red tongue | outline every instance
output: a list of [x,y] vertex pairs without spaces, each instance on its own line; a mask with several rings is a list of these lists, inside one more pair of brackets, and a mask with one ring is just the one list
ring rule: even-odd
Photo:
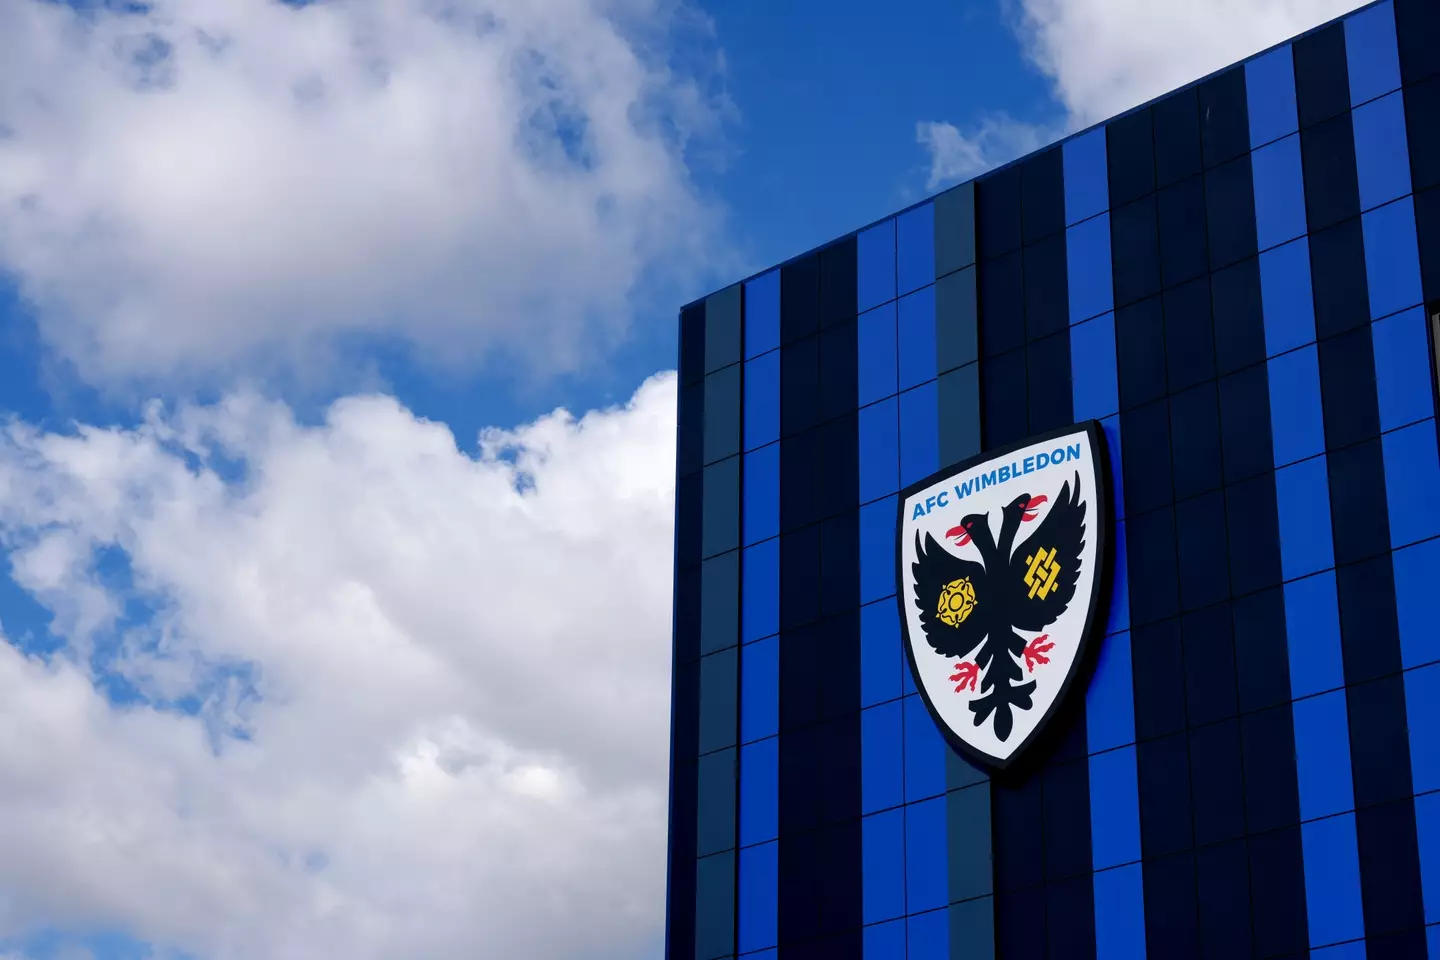
[[968,544],[971,539],[971,535],[963,525],[954,527],[947,531],[945,537],[951,539],[956,539],[957,546],[963,546]]
[[1022,520],[1026,522],[1034,520],[1037,515],[1035,511],[1049,499],[1043,495],[1029,500],[1024,509]]

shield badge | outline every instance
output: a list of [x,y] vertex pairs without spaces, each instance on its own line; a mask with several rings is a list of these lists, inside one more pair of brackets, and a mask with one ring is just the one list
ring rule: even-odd
[[1101,426],[1093,421],[1039,436],[949,467],[901,491],[897,527],[898,599],[909,661],[917,688],[950,743],[974,762],[998,770],[1011,766],[1041,735],[1083,672],[1108,573],[1109,501],[1108,465]]

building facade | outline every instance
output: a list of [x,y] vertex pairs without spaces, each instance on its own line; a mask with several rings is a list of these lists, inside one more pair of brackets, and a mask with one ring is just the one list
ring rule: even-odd
[[[684,308],[681,314],[668,951],[673,960],[841,958],[1440,958],[1440,632],[1430,615],[1440,596],[1440,487],[1433,350],[1440,288],[1440,3],[1386,0]],[[1108,467],[1108,579],[1085,665],[1023,769],[994,771],[953,749],[916,685],[897,597],[897,500],[904,488],[953,463],[1089,420],[1101,424]]]

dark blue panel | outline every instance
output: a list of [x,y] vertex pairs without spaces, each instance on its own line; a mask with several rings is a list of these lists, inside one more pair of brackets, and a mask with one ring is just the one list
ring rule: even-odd
[[1023,249],[1023,263],[1027,336],[1031,341],[1065,330],[1070,318],[1070,310],[1067,283],[1067,239],[1063,233],[1057,233]]
[[780,270],[773,270],[744,284],[744,330],[745,358],[755,358],[780,346]]
[[1131,635],[1134,678],[1134,704],[1136,733],[1142,741],[1183,730],[1186,722],[1184,696],[1185,683],[1180,624],[1176,618],[1158,623],[1133,629]]
[[739,864],[739,887],[737,948],[742,954],[775,946],[778,941],[778,930],[776,904],[778,893],[778,843],[772,842],[762,846],[740,851]]
[[1222,603],[1186,615],[1182,622],[1182,630],[1186,679],[1186,711],[1190,727],[1195,727],[1233,716],[1237,713],[1237,684],[1235,668],[1235,643],[1230,605]]
[[[1205,183],[1201,177],[1192,178],[1162,189],[1158,195],[1158,214],[1161,276],[1163,287],[1170,287],[1202,276],[1208,271]],[[1116,251],[1123,257],[1129,252],[1117,236]],[[1147,295],[1154,290],[1136,289],[1137,297],[1121,298],[1127,300]],[[1117,264],[1117,279],[1120,272]]]
[[1293,708],[1301,818],[1309,820],[1345,812],[1354,809],[1354,794],[1351,781],[1350,750],[1345,690],[1336,691],[1296,701]]
[[857,321],[858,389],[858,403],[864,405],[896,394],[898,370],[897,309],[895,303],[890,303],[861,315]]
[[[844,612],[853,611],[859,606],[858,512],[853,510],[847,514],[827,520],[822,529],[821,562],[821,601],[822,615],[827,617]],[[858,627],[855,652],[858,656]],[[853,710],[853,701],[846,705]],[[836,648],[836,656],[843,652]]]
[[1298,788],[1295,770],[1295,743],[1292,714],[1289,704],[1241,716],[1242,744],[1245,777],[1247,826],[1251,835],[1282,827],[1291,826],[1299,822]]
[[1142,843],[1146,860],[1191,848],[1195,845],[1192,824],[1190,777],[1187,737],[1181,733],[1159,739],[1138,744],[1138,774]]
[[1325,457],[1318,457],[1277,470],[1275,477],[1282,550],[1282,567],[1285,579],[1290,580],[1329,568],[1334,564],[1330,518],[1330,496]]
[[1120,409],[1128,409],[1164,396],[1166,392],[1164,321],[1161,299],[1157,297],[1119,309],[1115,315]]
[[853,236],[832,244],[820,252],[820,324],[823,329],[835,326],[853,319],[857,313],[857,243]]
[[1170,397],[1170,411],[1173,453],[1175,497],[1183,499],[1221,487],[1221,440],[1218,401],[1216,386],[1213,380]]
[[934,216],[934,204],[927,203],[904,212],[897,219],[897,269],[898,295],[903,296],[933,283],[935,279]]
[[1211,275],[1216,340],[1217,371],[1222,374],[1234,372],[1264,359],[1266,355],[1264,318],[1263,313],[1259,262],[1258,258],[1252,258]]
[[1368,210],[1410,193],[1411,183],[1406,136],[1406,118],[1402,95],[1398,91],[1381,99],[1357,108],[1353,113],[1354,137],[1361,209]]
[[[1412,799],[1407,797],[1401,801],[1361,810],[1356,815],[1356,822],[1365,930],[1368,935],[1374,936],[1419,928],[1424,921],[1419,856]],[[1414,948],[1390,953],[1375,952],[1376,956],[1420,956]]]
[[1014,782],[998,780],[992,781],[992,812],[996,887],[999,894],[997,908],[1003,914],[1011,904],[1028,901],[1028,895],[1006,896],[1010,892],[1038,886],[1044,881],[1044,865],[1042,835],[1035,827],[1043,815],[1042,796],[1042,777],[1032,777]]
[[1247,847],[1243,841],[1235,841],[1218,846],[1203,849],[1196,852],[1196,877],[1199,907],[1200,939],[1205,957],[1229,957],[1251,956],[1252,944]]
[[1243,836],[1245,832],[1245,816],[1240,727],[1236,719],[1192,730],[1190,736],[1190,778],[1194,807],[1195,844],[1202,847]]
[[1236,66],[1199,85],[1198,91],[1202,132],[1203,154],[1206,167],[1218,165],[1244,155],[1250,150],[1250,127],[1247,105],[1247,78],[1244,66]]
[[1209,262],[1212,269],[1218,269],[1241,261],[1256,254],[1258,247],[1254,184],[1250,156],[1243,156],[1207,171],[1205,178]]
[[705,655],[727,647],[733,647],[738,642],[739,620],[739,552],[734,552],[704,561],[701,570],[701,593],[700,652]]
[[1434,420],[1428,420],[1386,435],[1383,439],[1386,496],[1389,504],[1390,542],[1397,547],[1440,535],[1440,505],[1433,494],[1440,486],[1440,458],[1437,454]]
[[1160,239],[1155,196],[1149,196],[1113,210],[1111,218],[1113,261],[1114,294],[1117,307],[1132,303],[1157,293],[1161,288],[1161,268]]
[[1093,882],[1089,875],[1047,885],[1045,903],[1048,949],[1050,957],[1090,958],[1096,955]]
[[1018,250],[1022,244],[1021,185],[1021,170],[1019,166],[1010,166],[976,180],[977,231],[981,260],[987,260]]
[[1183,610],[1194,610],[1223,600],[1229,596],[1228,547],[1224,532],[1226,528],[1225,497],[1219,490],[1177,504],[1175,521],[1179,551],[1180,597]]
[[1178,391],[1215,377],[1215,353],[1209,281],[1202,278],[1165,291],[1163,299],[1165,326],[1167,379],[1171,391]]
[[744,446],[747,451],[779,440],[781,395],[780,388],[780,352],[772,351],[745,364],[744,389]]
[[1265,250],[1304,235],[1307,229],[1305,210],[1305,194],[1298,135],[1292,135],[1256,150],[1252,159],[1253,190],[1258,248]]
[[1359,192],[1351,118],[1348,113],[1301,131],[1301,142],[1307,204],[1307,221],[1311,230],[1320,230],[1351,218],[1360,212]]
[[1141,864],[1137,864],[1097,873],[1094,878],[1095,918],[1097,956],[1119,960],[1145,960],[1144,887]]
[[1363,104],[1400,87],[1401,79],[1394,10],[1390,3],[1383,3],[1347,17],[1344,24],[1351,104]]
[[1397,25],[1402,77],[1405,83],[1412,83],[1440,72],[1440,10],[1426,0],[1396,0],[1393,4]]
[[738,731],[738,650],[732,647],[701,659],[700,719],[698,751],[702,754],[735,745]]
[[682,384],[699,383],[704,376],[705,328],[705,305],[703,301],[684,308],[681,312],[679,324],[679,375]]
[[[1226,482],[1236,482],[1269,470],[1274,465],[1267,366],[1260,364],[1222,378],[1218,384],[1218,393],[1223,471]],[[1314,380],[1313,404],[1314,424],[1323,446],[1317,368]]]
[[747,546],[776,536],[780,529],[780,444],[775,443],[745,455],[743,486],[743,539]]
[[788,631],[819,619],[820,555],[820,529],[814,525],[782,536],[780,558],[781,574],[780,627],[782,631]]
[[1330,118],[1346,113],[1351,105],[1346,64],[1344,28],[1341,23],[1334,23],[1293,42],[1299,119],[1302,127],[1308,127]]
[[937,373],[936,358],[935,291],[933,285],[899,299],[898,307],[899,367],[899,390],[904,391],[935,378]]
[[1342,651],[1347,684],[1353,684],[1385,676],[1400,669],[1399,629],[1394,600],[1393,569],[1388,557],[1378,557],[1364,562],[1340,567],[1336,570],[1337,596],[1341,617]]
[[1440,569],[1440,541],[1431,541],[1400,550],[1393,553],[1394,581],[1403,666],[1407,668],[1440,660],[1440,636],[1433,628],[1431,601],[1435,572]]
[[741,748],[739,829],[740,845],[747,846],[771,840],[778,836],[779,817],[779,738],[772,738],[747,744]]
[[[1130,605],[1132,623],[1138,626],[1178,614],[1176,551],[1173,511],[1167,507],[1127,519],[1127,545],[1129,549]],[[1134,440],[1126,427],[1127,445],[1133,445]]]
[[1297,827],[1249,837],[1250,881],[1255,953],[1261,957],[1304,956],[1308,938],[1300,832]]
[[779,731],[779,639],[772,636],[742,648],[741,657],[742,680],[742,695],[740,709],[741,741],[747,743],[776,735]]
[[1332,450],[1373,438],[1379,434],[1379,418],[1375,382],[1375,371],[1369,326],[1320,342],[1318,353],[1327,448]]
[[696,875],[696,901],[695,954],[698,960],[718,960],[733,954],[735,945],[735,853],[728,852],[698,860]]
[[1063,427],[1073,422],[1071,372],[1070,339],[1068,331],[1064,330],[1045,339],[1031,343],[1026,350],[1029,416],[1029,428],[1033,434]]
[[1380,422],[1384,432],[1434,416],[1434,389],[1429,360],[1424,310],[1418,308],[1400,313],[1375,323],[1372,329]]
[[1267,356],[1274,356],[1313,341],[1315,337],[1315,313],[1312,291],[1309,246],[1304,237],[1259,255]]
[[1157,186],[1162,188],[1198,174],[1202,167],[1199,107],[1196,90],[1190,87],[1168,95],[1152,106],[1156,178]]
[[1154,861],[1147,861],[1144,866],[1144,898],[1148,956],[1168,960],[1197,960],[1200,956],[1198,938],[1198,917],[1193,856],[1189,852]]
[[[1284,594],[1280,589],[1271,588],[1236,599],[1233,605],[1236,671],[1238,684],[1238,700],[1240,712],[1245,713],[1289,702],[1291,695],[1287,657],[1287,637]],[[1278,545],[1270,548],[1278,555]]]
[[1289,646],[1289,670],[1293,695],[1298,698],[1337,689],[1344,684],[1344,674],[1338,608],[1334,573],[1327,572],[1285,584],[1285,604],[1286,630],[1304,640]]
[[1067,224],[1074,224],[1092,217],[1108,209],[1109,201],[1105,129],[1099,128],[1068,140],[1063,144],[1064,196]]
[[866,924],[897,918],[905,914],[905,821],[903,809],[898,808],[867,817],[862,821],[863,855],[863,917]]
[[1380,441],[1376,439],[1329,453],[1329,481],[1332,510],[1335,558],[1338,564],[1344,564],[1388,551],[1390,546],[1383,460]]
[[1370,320],[1370,305],[1362,225],[1360,220],[1353,219],[1310,236],[1316,331],[1321,338],[1363,326]]
[[868,814],[900,805],[904,799],[904,764],[902,711],[900,701],[891,701],[862,711],[861,715],[862,797],[861,805],[862,813]]
[[893,218],[866,230],[857,235],[857,268],[858,310],[865,311],[896,298],[896,227]]
[[781,433],[784,438],[813,428],[819,422],[819,394],[820,390],[819,339],[812,337],[783,347],[781,353]]
[[1360,938],[1364,933],[1360,886],[1360,870],[1353,813],[1342,816],[1308,823],[1302,827],[1307,901],[1311,946],[1320,946]]
[[[1094,753],[1133,743],[1135,739],[1135,726],[1130,633],[1126,631],[1106,637],[1101,647],[1086,696],[1087,735],[1089,750]],[[1095,769],[1092,763],[1092,812],[1095,808]],[[1096,860],[1097,870],[1102,865]]]
[[1418,85],[1407,87],[1404,93],[1407,123],[1405,134],[1409,147],[1408,161],[1414,189],[1418,192],[1440,184],[1440,79],[1432,79]]
[[1094,870],[1099,870],[1140,860],[1139,801],[1135,747],[1129,746],[1092,756],[1089,761],[1091,840]]
[[1366,271],[1368,279],[1371,317],[1377,319],[1418,304],[1423,298],[1413,202],[1409,197],[1364,214],[1363,222]]
[[827,421],[853,412],[859,404],[857,399],[858,363],[857,322],[852,318],[833,325],[822,332],[819,346],[820,380],[819,417],[821,421]]
[[1089,761],[1083,758],[1048,764],[1044,772],[1043,801],[1043,820],[1046,879],[1050,883],[1072,877],[1087,876],[1093,871],[1093,857],[1090,832],[1092,820],[1090,804]]
[[882,601],[866,605],[861,610],[861,705],[868,706],[901,697],[901,683],[900,672],[904,665],[904,652],[901,646],[899,618],[893,603]]
[[[1364,746],[1353,754],[1354,801],[1357,807],[1364,808],[1409,798],[1413,793],[1411,759],[1408,742],[1406,684],[1399,674],[1349,687],[1346,691],[1350,741]],[[1411,712],[1410,721],[1420,719]]]
[[1149,107],[1112,121],[1106,126],[1109,175],[1109,197],[1112,209],[1152,192],[1155,188],[1155,163],[1152,112]]
[[1173,501],[1169,404],[1161,401],[1123,413],[1121,419],[1125,443],[1123,451],[1126,506],[1127,516],[1132,517]]
[[1251,146],[1258,147],[1298,130],[1294,67],[1291,45],[1287,44],[1245,63],[1249,131]]
[[782,345],[789,344],[816,333],[819,328],[819,260],[816,254],[811,255],[784,265],[781,269],[781,335]]
[[1024,244],[1030,244],[1061,232],[1066,224],[1064,157],[1061,147],[1055,146],[1032,155],[1020,163],[1021,177],[1022,230]]
[[1018,252],[984,262],[980,267],[980,345],[984,356],[994,356],[1020,347],[1025,340],[1023,265],[1022,253]]

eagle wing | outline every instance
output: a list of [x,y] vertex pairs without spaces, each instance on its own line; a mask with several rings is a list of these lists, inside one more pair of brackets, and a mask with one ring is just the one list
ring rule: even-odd
[[1032,535],[1014,551],[1008,568],[1006,588],[1011,625],[1018,630],[1040,630],[1052,623],[1066,610],[1073,598],[1081,570],[1081,553],[1084,546],[1086,505],[1081,501],[1080,478],[1076,473],[1073,486],[1067,481],[1063,486],[1057,499]]
[[[987,593],[985,565],[957,557],[926,533],[923,545],[918,530],[916,536],[916,559],[911,566],[914,576],[913,599],[928,642],[937,653],[946,657],[964,657],[986,638],[989,606],[995,602]],[[949,611],[942,611],[942,595],[946,601]],[[968,580],[968,597],[964,584]]]

